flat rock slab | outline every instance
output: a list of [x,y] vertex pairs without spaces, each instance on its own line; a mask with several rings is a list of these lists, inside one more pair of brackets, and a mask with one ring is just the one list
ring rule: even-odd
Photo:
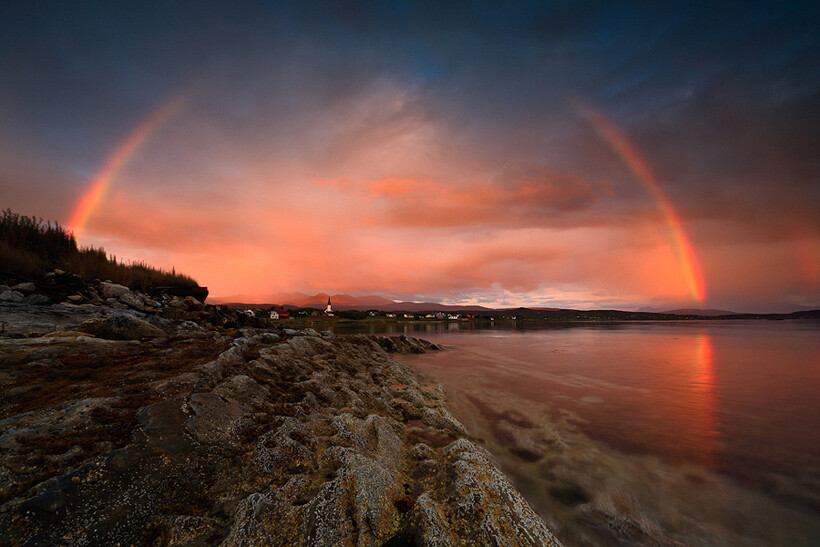
[[171,326],[172,338],[147,321],[127,314],[83,321],[77,328],[101,336],[146,337],[143,341],[111,341],[54,332],[52,337],[1,340],[0,380],[8,397],[0,405],[0,545],[97,544],[376,546],[411,542],[420,545],[558,545],[553,534],[494,465],[490,457],[470,441],[464,427],[447,411],[441,392],[423,388],[412,371],[392,358],[397,354],[437,350],[431,343],[407,337],[385,339],[372,336],[325,338],[305,332],[243,330],[241,338],[216,330],[187,335],[178,323]]

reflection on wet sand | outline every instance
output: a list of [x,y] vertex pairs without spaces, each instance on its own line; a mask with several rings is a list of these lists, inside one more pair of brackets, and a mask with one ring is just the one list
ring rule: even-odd
[[640,375],[629,369],[629,351],[622,354],[607,340],[595,340],[597,334],[578,335],[572,342],[606,347],[584,353],[584,357],[608,355],[610,364],[596,366],[569,361],[545,367],[544,362],[573,352],[553,338],[547,345],[535,334],[485,337],[474,335],[436,340],[453,345],[445,353],[409,357],[405,362],[446,387],[453,412],[497,460],[537,511],[557,530],[568,545],[634,544],[730,544],[811,545],[820,535],[820,518],[810,508],[791,507],[763,493],[750,490],[718,472],[716,458],[721,444],[714,339],[706,331],[664,337],[644,344]]

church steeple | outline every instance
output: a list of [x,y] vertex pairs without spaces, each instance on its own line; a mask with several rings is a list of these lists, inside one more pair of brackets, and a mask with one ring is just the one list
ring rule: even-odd
[[325,309],[325,314],[330,315],[332,314],[332,310],[330,297],[328,297],[328,301],[326,311]]

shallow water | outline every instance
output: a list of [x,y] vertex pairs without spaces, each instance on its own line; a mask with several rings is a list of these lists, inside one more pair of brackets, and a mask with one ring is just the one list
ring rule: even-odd
[[556,328],[504,328],[476,329],[474,324],[440,323],[411,334],[450,346],[446,352],[400,358],[406,363],[446,388],[454,413],[489,450],[529,500],[569,544],[625,543],[630,544],[674,543],[774,545],[820,544],[820,443],[816,432],[820,419],[820,323],[789,321],[685,322],[614,323]]

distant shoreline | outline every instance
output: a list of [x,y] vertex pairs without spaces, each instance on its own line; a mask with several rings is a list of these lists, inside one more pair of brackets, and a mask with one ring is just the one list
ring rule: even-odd
[[[617,321],[681,321],[704,320],[710,321],[741,320],[820,320],[820,310],[812,310],[787,313],[734,313],[722,315],[679,314],[644,312],[631,312],[616,310],[540,310],[528,308],[520,308],[512,310],[491,310],[479,312],[452,311],[457,318],[447,319],[448,312],[432,311],[407,313],[413,317],[401,317],[406,312],[386,312],[382,310],[341,310],[331,317],[324,316],[321,311],[310,308],[294,308],[289,308],[290,317],[275,320],[281,322],[291,322],[304,321],[324,324],[348,321],[400,324],[420,323],[427,324],[437,322],[447,323],[460,322],[500,322],[521,321],[533,323],[556,322],[574,322],[583,323]],[[267,309],[267,305],[223,304],[223,306],[235,309],[251,309],[260,313]],[[371,313],[375,315],[356,317],[362,313]]]

